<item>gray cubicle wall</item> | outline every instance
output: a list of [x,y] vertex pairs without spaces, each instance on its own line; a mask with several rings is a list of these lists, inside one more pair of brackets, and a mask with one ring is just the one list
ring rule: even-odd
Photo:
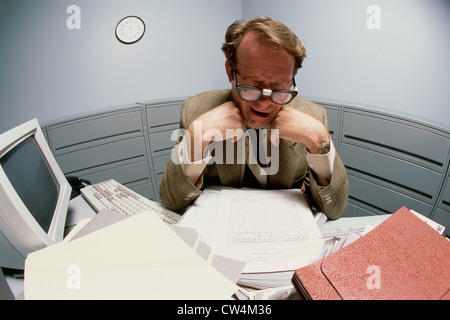
[[161,179],[164,172],[165,164],[169,161],[175,142],[171,138],[173,131],[179,128],[179,123],[182,101],[170,101],[158,103],[150,102],[141,103],[145,109],[145,114],[147,122],[148,134],[149,150],[152,161],[151,165],[155,179],[154,184],[156,188],[155,192],[159,200],[158,190]]
[[330,125],[330,134],[334,133],[338,151],[347,169],[350,189],[348,206],[344,216],[355,216],[392,213],[402,206],[415,210],[450,227],[450,212],[447,198],[441,194],[448,178],[450,141],[450,134],[446,130],[399,116],[352,106],[339,106],[323,103],[317,102],[328,110]]
[[450,177],[450,169],[445,183],[443,188],[439,199],[438,204],[432,216],[433,220],[434,220],[446,226],[447,228],[447,235],[450,235],[450,181],[449,183]]
[[[344,216],[359,216],[391,213],[404,206],[419,212],[450,228],[450,183],[448,183],[449,172],[450,132],[441,128],[395,115],[358,107],[315,101],[326,109],[328,114],[330,134],[347,169],[350,187],[349,202]],[[177,98],[171,100],[143,102],[92,114],[76,117],[44,126],[52,151],[65,174],[83,177],[94,183],[113,178],[150,199],[159,200],[159,183],[175,142],[171,140],[172,131],[178,128],[182,99]]]
[[364,204],[377,203],[374,209],[379,210],[383,213],[393,212],[402,205],[427,215],[431,214],[434,205],[445,175],[446,163],[449,147],[449,140],[438,132],[420,125],[410,125],[398,119],[376,114],[350,110],[344,110],[343,134],[340,151],[349,172],[349,178],[355,190],[352,194],[352,200],[363,202]]
[[82,177],[94,183],[110,179],[114,179],[128,187],[152,200],[159,200],[158,187],[165,165],[169,158],[174,143],[170,139],[170,132],[178,127],[178,122],[182,99],[173,101],[134,104],[102,112],[72,118],[47,125],[46,128],[49,144],[64,174]]

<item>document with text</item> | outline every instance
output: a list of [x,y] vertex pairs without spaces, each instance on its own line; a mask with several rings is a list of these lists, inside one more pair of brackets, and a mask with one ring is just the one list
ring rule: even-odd
[[221,192],[219,209],[215,231],[214,246],[217,252],[228,257],[247,262],[243,273],[270,272],[292,270],[311,263],[318,259],[324,244],[321,233],[303,194],[300,190],[254,190],[236,189],[232,190],[226,189]]
[[219,211],[219,206],[222,188],[214,186],[204,190],[202,195],[196,199],[195,203],[190,206],[188,210],[184,213],[182,218],[179,222],[178,225],[196,229],[202,236],[202,240],[211,245],[213,240],[214,240],[215,228]]

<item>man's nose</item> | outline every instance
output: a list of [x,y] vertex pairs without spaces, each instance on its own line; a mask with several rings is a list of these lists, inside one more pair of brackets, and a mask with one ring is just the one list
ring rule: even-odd
[[265,95],[265,93],[262,98],[258,101],[260,106],[264,108],[268,108],[272,107],[274,103],[273,102],[270,97],[270,93],[269,95]]

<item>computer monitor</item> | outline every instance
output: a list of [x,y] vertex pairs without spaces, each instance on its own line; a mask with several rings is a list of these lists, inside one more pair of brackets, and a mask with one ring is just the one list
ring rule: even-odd
[[62,240],[71,192],[71,188],[55,159],[44,137],[38,121],[34,119],[10,130],[0,135],[0,267],[16,269],[23,269],[27,254]]

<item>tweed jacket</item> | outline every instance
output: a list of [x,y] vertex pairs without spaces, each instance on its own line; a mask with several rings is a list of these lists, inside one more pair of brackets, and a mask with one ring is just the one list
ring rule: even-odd
[[[279,168],[275,174],[267,176],[267,189],[282,189],[299,188],[305,183],[307,198],[311,205],[331,219],[336,219],[342,214],[346,207],[348,198],[348,183],[346,170],[338,154],[336,153],[331,181],[328,186],[319,186],[316,181],[306,160],[307,151],[305,145],[281,139],[279,147]],[[216,163],[208,164],[203,173],[203,184],[199,189],[189,181],[183,171],[181,165],[169,160],[166,165],[159,189],[161,199],[165,207],[174,211],[182,211],[202,193],[202,189],[209,185],[216,184],[239,188],[243,186],[243,166],[247,165],[238,162],[228,163]],[[228,101],[232,101],[231,89],[206,92],[187,99],[183,103],[180,119],[180,128],[187,129],[191,123],[204,113]],[[288,105],[317,119],[328,129],[328,119],[325,109],[307,100],[297,97]]]

